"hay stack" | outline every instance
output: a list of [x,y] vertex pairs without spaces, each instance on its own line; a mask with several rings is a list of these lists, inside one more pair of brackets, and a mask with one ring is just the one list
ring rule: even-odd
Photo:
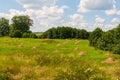
[[17,47],[22,48],[24,48],[24,44],[22,43]]
[[33,50],[38,48],[35,46],[32,47]]
[[76,40],[75,43],[75,45],[80,44],[80,40]]
[[84,56],[88,54],[87,52],[81,52],[77,55],[82,56]]
[[74,48],[75,51],[79,50],[79,48]]
[[111,56],[111,54],[107,53],[105,54],[103,55],[105,56]]
[[116,59],[114,58],[109,58],[101,62],[104,63],[115,63],[116,61]]
[[62,46],[62,44],[57,44],[58,47]]
[[60,51],[59,50],[55,50],[54,53],[59,53]]

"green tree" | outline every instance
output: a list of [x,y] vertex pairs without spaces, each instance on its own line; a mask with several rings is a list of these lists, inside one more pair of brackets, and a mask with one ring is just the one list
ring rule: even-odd
[[85,29],[81,29],[83,30],[80,30],[79,37],[80,35],[80,39],[88,39],[89,35],[89,34]]
[[96,47],[102,50],[109,51],[107,50],[112,51],[113,46],[114,46],[115,39],[114,35],[115,37],[114,32],[113,30],[109,30],[111,31],[104,32],[97,42],[96,46],[97,45]]
[[24,16],[14,16],[12,19],[12,31],[16,30],[20,30],[22,32],[28,32],[30,28],[31,25],[32,27],[33,21],[34,20],[30,19],[30,17],[26,15],[27,16],[22,15]]
[[96,47],[97,46],[97,42],[100,37],[101,37],[103,32],[102,29],[98,28],[97,28],[90,34],[89,38],[90,46],[92,46]]
[[118,43],[113,49],[113,53],[116,54],[120,54],[120,43]]
[[3,36],[10,34],[9,33],[9,20],[8,20],[4,18],[0,18],[0,35]]
[[64,26],[60,27],[54,28],[49,29],[42,34],[41,37],[44,38],[56,39],[60,39],[73,38],[87,39],[88,39],[89,33],[85,30],[84,29],[82,30],[74,28],[69,27],[65,27]]

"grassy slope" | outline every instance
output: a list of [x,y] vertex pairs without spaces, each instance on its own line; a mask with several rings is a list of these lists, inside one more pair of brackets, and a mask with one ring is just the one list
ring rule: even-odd
[[[74,44],[79,40],[73,40],[75,39],[69,40],[50,40],[46,39],[42,40],[38,39],[23,39],[5,38],[0,38],[0,66],[3,71],[6,67],[10,67],[9,68],[14,71],[13,72],[18,74],[19,72],[24,73],[26,72],[24,71],[29,69],[29,68],[34,70],[34,71],[30,72],[34,74],[35,69],[36,70],[39,70],[36,68],[39,68],[35,61],[36,56],[38,56],[40,54],[50,54],[51,56],[56,55],[64,55],[80,59],[82,60],[91,62],[91,64],[95,64],[97,65],[104,70],[109,72],[111,75],[113,68],[119,67],[120,60],[120,56],[115,54],[108,57],[109,56],[104,56],[105,53],[112,53],[103,51],[99,50],[96,50],[92,47],[89,46],[89,42],[86,40],[80,40],[80,43]],[[113,57],[117,59],[117,63],[111,64],[101,64],[101,60],[102,61],[110,57]],[[85,51],[89,54],[86,56],[78,56],[79,53],[83,51]],[[44,76],[51,76],[46,73],[45,72]],[[45,69],[46,71],[51,69],[45,68]],[[53,73],[54,75],[54,71],[53,69]]]

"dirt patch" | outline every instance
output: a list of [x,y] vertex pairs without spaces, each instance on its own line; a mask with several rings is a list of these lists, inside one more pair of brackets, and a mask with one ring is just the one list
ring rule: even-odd
[[116,61],[116,59],[114,58],[109,58],[105,60],[100,63],[115,63]]
[[77,55],[84,56],[89,54],[86,52],[81,52]]

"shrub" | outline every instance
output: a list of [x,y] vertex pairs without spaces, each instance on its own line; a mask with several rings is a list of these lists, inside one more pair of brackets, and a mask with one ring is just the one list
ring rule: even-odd
[[23,33],[22,38],[29,38],[29,33]]
[[120,43],[118,44],[114,47],[113,52],[115,54],[120,54]]
[[99,28],[97,28],[90,34],[89,38],[90,46],[92,46],[96,48],[97,44],[97,42],[102,35],[103,31]]
[[22,38],[37,38],[36,34],[32,33],[23,33]]
[[28,37],[33,38],[37,38],[36,34],[32,33],[28,34],[31,36]]
[[21,38],[22,36],[22,32],[20,30],[16,30],[12,32],[9,34],[10,37],[15,38]]

